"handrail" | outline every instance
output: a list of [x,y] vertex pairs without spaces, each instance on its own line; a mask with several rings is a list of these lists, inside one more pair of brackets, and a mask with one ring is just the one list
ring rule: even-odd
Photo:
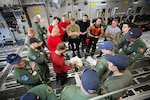
[[149,91],[143,92],[136,95],[125,98],[122,99],[125,100],[142,100],[146,99],[149,100],[146,98],[149,98],[150,96],[150,89]]
[[[0,77],[0,89],[3,83],[4,83],[6,79],[8,74],[9,74],[12,69],[12,66],[11,68],[9,63],[7,63],[7,64],[3,70],[2,71]],[[24,47],[25,46],[20,46],[15,53],[17,54],[21,54],[20,53]]]
[[107,97],[114,94],[127,90],[132,88],[136,88],[144,85],[145,84],[150,84],[150,80],[145,82],[144,82],[140,84],[132,85],[128,87],[114,91],[109,93],[98,96],[90,99],[88,100],[99,100],[105,97]]

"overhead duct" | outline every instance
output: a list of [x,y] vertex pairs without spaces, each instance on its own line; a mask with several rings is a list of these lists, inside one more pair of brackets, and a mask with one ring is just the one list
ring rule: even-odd
[[116,14],[116,10],[118,10],[118,7],[114,7],[113,9],[112,7],[111,16],[112,17]]
[[132,8],[128,8],[126,14],[127,15],[128,15]]

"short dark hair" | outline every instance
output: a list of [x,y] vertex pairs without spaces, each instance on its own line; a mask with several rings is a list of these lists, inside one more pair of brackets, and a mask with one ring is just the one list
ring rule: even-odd
[[86,14],[82,15],[88,17],[88,15]]
[[58,17],[56,16],[52,19],[55,20],[56,19],[60,22],[61,19]]
[[112,20],[116,22],[119,23],[118,19],[116,18],[115,18]]
[[127,24],[129,28],[130,26],[132,29],[132,24],[129,22],[125,22],[122,24]]
[[102,23],[103,21],[101,17],[97,17],[96,20],[99,19],[101,20]]
[[63,50],[67,48],[67,47],[64,42],[62,42],[58,44],[56,49],[59,50]]
[[71,18],[70,21],[75,21],[75,18]]

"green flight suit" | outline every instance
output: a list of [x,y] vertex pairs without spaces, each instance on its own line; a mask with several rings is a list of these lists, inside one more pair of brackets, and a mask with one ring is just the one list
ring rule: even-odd
[[58,99],[53,91],[53,89],[49,86],[45,84],[41,84],[41,85],[36,86],[28,91],[28,93],[34,93],[35,95],[40,97],[40,100],[58,100]]
[[70,86],[66,86],[62,91],[60,95],[60,100],[87,100],[93,97],[98,96],[98,94],[96,94],[93,96],[88,96],[83,93],[80,88],[81,87],[78,87],[74,85],[68,85]]
[[39,23],[35,22],[32,24],[33,29],[34,28],[36,35],[38,38],[39,39],[41,39],[39,40],[43,42],[42,46],[43,45],[44,46],[45,45],[46,46],[45,40],[43,34],[44,32]]
[[45,61],[45,55],[39,51],[37,50],[35,50],[30,47],[29,46],[28,52],[28,56],[29,60],[30,60],[37,63],[39,65],[41,72],[41,74],[43,81],[48,81],[49,73],[49,68],[46,62]]
[[25,60],[24,59],[25,63],[25,67],[24,68],[20,68],[14,67],[14,77],[17,82],[25,86],[25,88],[29,89],[39,84],[41,84],[41,80],[40,82],[41,78],[39,73],[41,72],[40,71],[39,67],[36,63],[35,68],[34,70],[37,71],[37,75],[33,76],[32,74],[33,72],[30,66],[29,61]]
[[114,39],[112,39],[112,43],[113,42],[115,46],[117,46],[119,39],[120,41],[121,36],[121,32],[117,32],[119,33],[116,33],[116,35]]
[[121,39],[120,43],[118,43],[117,49],[118,51],[121,47],[122,51],[121,52],[117,51],[118,52],[124,55],[128,56],[130,62],[130,66],[127,68],[130,70],[134,69],[133,68],[134,63],[138,58],[142,57],[142,55],[146,52],[147,48],[145,43],[140,39],[139,39],[134,43],[131,45],[129,43],[125,38],[124,40],[125,37],[122,38],[124,39]]
[[108,65],[107,61],[104,56],[103,54],[102,56],[97,63],[96,66],[93,66],[92,69],[96,71],[98,74],[100,78],[100,84],[103,84],[104,80],[109,76],[110,72],[109,68],[108,70]]
[[[39,46],[37,49],[41,52],[43,52],[47,60],[49,60],[49,58],[46,52],[46,50],[45,52],[43,46]],[[23,43],[29,47],[30,46],[29,42],[30,38],[26,36],[25,41],[25,43]],[[40,41],[37,37],[34,38],[36,38]]]
[[119,53],[119,49],[123,46],[126,41],[126,40],[125,36],[121,36],[120,40],[119,41],[114,50],[115,53]]
[[[106,90],[106,94],[107,93],[121,89],[125,88],[131,85],[133,81],[133,78],[131,72],[129,70],[125,70],[125,73],[123,75],[119,76],[112,76],[109,78],[104,82],[104,89]],[[118,98],[123,96],[124,95],[125,91],[121,92],[120,92],[116,94],[114,94],[109,98],[113,98],[109,100],[118,100]]]

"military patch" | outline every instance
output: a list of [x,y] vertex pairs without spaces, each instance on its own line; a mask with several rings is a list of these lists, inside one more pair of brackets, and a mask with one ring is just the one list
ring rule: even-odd
[[138,48],[138,50],[137,51],[141,53],[144,53],[145,49],[144,51],[144,48]]
[[23,75],[21,79],[21,80],[26,81],[30,78],[27,77],[29,76]]
[[31,58],[31,60],[34,60],[32,61],[36,60],[36,56],[34,54]]
[[47,88],[47,92],[50,93],[52,93],[52,89],[49,85]]

